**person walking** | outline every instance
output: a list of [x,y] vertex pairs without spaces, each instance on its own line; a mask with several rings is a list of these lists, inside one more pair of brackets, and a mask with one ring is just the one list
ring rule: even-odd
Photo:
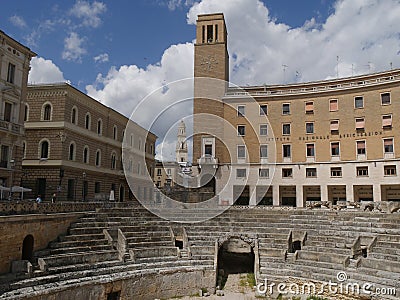
[[52,203],[55,203],[56,199],[56,195],[57,197],[56,193],[53,193],[51,200]]
[[42,202],[41,195],[38,195],[36,199],[37,204],[38,203],[41,203]]

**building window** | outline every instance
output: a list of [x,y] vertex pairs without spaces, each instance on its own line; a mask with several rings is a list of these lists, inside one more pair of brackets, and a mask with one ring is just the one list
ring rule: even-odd
[[331,156],[339,156],[340,154],[340,143],[338,142],[332,142],[331,145]]
[[118,126],[114,125],[113,130],[113,139],[116,140],[117,140],[117,127]]
[[47,141],[42,141],[40,145],[40,157],[41,159],[45,159],[49,158],[49,142]]
[[161,172],[162,172],[161,168],[158,168],[157,171],[157,176],[161,176]]
[[291,131],[291,125],[289,124],[283,124],[282,127],[282,134],[285,135],[290,135]]
[[331,167],[331,177],[342,177],[342,168],[340,167]]
[[246,158],[246,147],[243,145],[238,145],[237,148],[237,157],[238,159],[242,159]]
[[358,167],[356,168],[356,172],[357,176],[368,176],[368,167],[366,166],[362,166],[364,167]]
[[363,96],[356,96],[354,99],[354,104],[355,108],[362,108],[364,107]]
[[388,139],[384,139],[384,152],[387,153],[393,153],[394,151],[393,142],[393,138],[386,138]]
[[167,175],[171,175],[171,169],[167,169]]
[[9,122],[11,122],[12,114],[12,109],[13,105],[11,103],[7,102],[5,102],[4,105],[4,111],[3,120]]
[[307,157],[314,157],[315,155],[315,144],[306,144],[306,153]]
[[268,106],[266,105],[260,105],[260,116],[263,116],[268,114]]
[[268,156],[268,145],[260,145],[260,158],[263,159],[267,158]]
[[306,168],[306,177],[317,177],[317,169],[315,168]]
[[73,107],[71,113],[71,123],[77,125],[77,108],[75,107]]
[[339,120],[331,120],[330,123],[330,128],[331,134],[338,134],[339,130]]
[[97,133],[98,135],[102,135],[102,121],[100,118],[97,123]]
[[96,151],[95,162],[95,164],[98,168],[101,164],[101,151],[99,150]]
[[365,120],[362,116],[361,118],[355,118],[355,126],[356,130],[364,130],[365,128]]
[[245,136],[245,125],[238,125],[237,128],[238,132],[238,136]]
[[29,106],[30,105],[26,104],[24,106],[24,122],[28,121],[29,117]]
[[114,152],[111,157],[111,169],[116,169],[116,155]]
[[87,164],[88,162],[89,164],[89,150],[87,146],[85,146],[83,152],[83,162]]
[[333,112],[334,111],[338,111],[338,100],[336,99],[331,99],[329,102],[329,111]]
[[204,149],[204,151],[205,155],[210,156],[212,156],[213,152],[212,154],[212,144],[205,144]]
[[283,157],[286,158],[290,158],[291,156],[291,145],[283,145]]
[[269,178],[269,171],[268,167],[267,169],[260,168],[259,171],[259,177],[262,178]]
[[9,158],[9,146],[3,145],[1,147],[1,152],[0,167],[5,168],[9,167],[8,166]]
[[239,178],[246,178],[246,169],[237,169],[236,172],[236,177]]
[[245,107],[244,105],[240,105],[238,106],[237,107],[237,116],[241,117],[245,116]]
[[314,102],[306,102],[305,105],[305,113],[308,114],[313,114],[314,112]]
[[260,127],[260,136],[267,136],[268,134],[268,125],[266,124],[261,124]]
[[43,110],[43,120],[45,121],[49,121],[51,120],[52,110],[52,106],[48,103],[44,105]]
[[391,129],[392,127],[392,115],[388,114],[390,115],[383,115],[382,118],[382,128],[385,129]]
[[357,155],[365,155],[366,153],[366,142],[364,141],[358,141],[356,142],[357,148]]
[[75,143],[71,143],[69,147],[69,154],[68,159],[72,161],[75,160]]
[[16,66],[14,64],[10,63],[8,65],[7,82],[14,84],[15,80],[15,72]]
[[282,104],[282,114],[285,115],[289,115],[290,113],[290,105],[289,103],[286,103]]
[[384,105],[388,105],[392,102],[391,101],[390,93],[382,93],[381,96],[381,104]]
[[282,178],[292,178],[293,176],[293,172],[292,168],[283,168],[282,171]]
[[396,171],[396,165],[387,165],[389,166],[384,166],[384,175],[387,176],[396,176],[397,172]]
[[85,117],[85,128],[89,130],[90,130],[91,126],[91,117],[89,113],[87,113]]
[[314,123],[312,122],[307,122],[306,125],[306,133],[309,134],[313,134],[314,132]]
[[95,193],[100,193],[101,191],[101,187],[100,182],[95,182]]

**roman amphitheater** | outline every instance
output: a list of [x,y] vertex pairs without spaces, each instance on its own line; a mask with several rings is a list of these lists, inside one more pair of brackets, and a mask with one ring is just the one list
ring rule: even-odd
[[[223,101],[213,107],[206,99],[194,98],[194,112],[211,112],[229,120],[239,131],[230,137],[234,162],[227,159],[219,141],[207,136],[199,136],[194,141],[193,168],[216,170],[215,176],[199,192],[178,187],[172,192],[184,199],[174,209],[164,205],[162,201],[154,203],[150,210],[133,198],[122,202],[85,199],[91,169],[99,170],[92,166],[75,164],[79,170],[83,201],[63,201],[36,203],[32,201],[0,201],[0,299],[68,300],[165,299],[187,297],[205,297],[227,299],[400,299],[400,186],[398,178],[399,160],[399,124],[400,70],[390,70],[382,73],[294,85],[247,87],[244,92],[224,85],[217,88]],[[199,16],[195,52],[195,77],[209,77],[226,80],[228,61],[225,24],[222,14]],[[239,146],[234,139],[245,134],[244,114],[253,115],[259,121],[269,106],[271,124],[259,124],[260,135],[267,142],[265,130],[275,126],[278,160],[272,163],[278,165],[273,181],[269,180],[269,169],[260,160],[268,158],[248,131],[245,140],[251,153],[250,157],[239,155]],[[77,175],[60,168],[52,171],[41,170],[55,182],[62,182],[64,176],[71,176],[68,182],[72,196],[77,194],[74,179]],[[244,184],[247,173],[240,166],[239,159],[250,159],[252,174],[261,177]],[[215,193],[218,205],[198,207],[193,203]],[[223,194],[219,192],[229,171],[236,174]],[[225,288],[237,279],[235,297]],[[250,105],[243,98],[251,93],[259,101]],[[45,144],[53,143],[64,138],[61,134]],[[36,151],[31,165],[39,166]],[[119,199],[124,199],[125,191],[120,188]],[[98,135],[90,133],[96,145]],[[234,110],[227,109],[225,103],[230,103]],[[107,174],[116,174],[114,156],[114,169]],[[115,130],[113,145],[117,146]],[[62,119],[70,119],[69,112]],[[142,192],[151,198],[152,193]],[[75,127],[67,125],[72,132]]]

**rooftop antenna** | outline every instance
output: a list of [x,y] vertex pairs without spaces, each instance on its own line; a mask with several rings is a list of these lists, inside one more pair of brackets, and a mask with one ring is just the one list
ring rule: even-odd
[[355,68],[354,69],[354,64],[351,65],[352,76],[354,76],[354,72]]
[[394,63],[390,62],[390,70],[394,69],[393,68],[393,64]]
[[285,76],[286,72],[286,68],[288,68],[288,65],[282,64],[283,70],[283,82],[285,85],[286,81],[286,74]]
[[339,56],[337,56],[336,59],[336,77],[339,78]]
[[298,82],[300,77],[301,77],[301,73],[298,71],[296,71],[296,76],[295,74],[296,78],[296,82]]

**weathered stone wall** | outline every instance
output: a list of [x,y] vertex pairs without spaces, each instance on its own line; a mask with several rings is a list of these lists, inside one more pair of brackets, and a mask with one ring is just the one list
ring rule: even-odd
[[153,273],[149,271],[140,272],[132,275],[120,273],[121,278],[113,278],[109,277],[99,278],[89,281],[87,278],[83,280],[67,286],[63,285],[46,290],[46,295],[41,291],[32,291],[27,299],[38,300],[67,300],[71,299],[80,300],[106,300],[109,293],[114,292],[120,292],[120,300],[127,300],[137,299],[146,300],[163,299],[188,295],[194,295],[198,293],[201,288],[213,292],[215,284],[215,273],[209,270],[205,271],[204,270],[184,268],[184,269],[175,270]]
[[46,248],[49,242],[55,239],[61,234],[66,233],[69,225],[83,215],[83,213],[69,213],[67,214],[39,215],[19,216],[0,216],[0,235],[1,239],[0,246],[0,274],[9,272],[10,270],[11,260],[21,260],[23,240],[29,234],[33,236],[34,240],[34,251]]

